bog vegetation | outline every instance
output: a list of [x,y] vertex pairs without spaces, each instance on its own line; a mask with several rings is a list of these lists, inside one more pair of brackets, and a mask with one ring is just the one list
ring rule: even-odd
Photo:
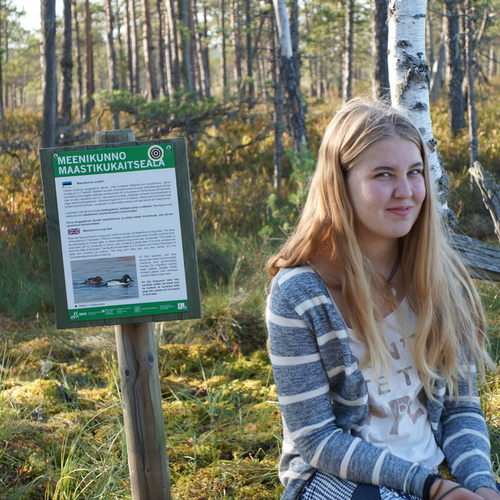
[[[220,110],[216,102],[206,102],[203,112],[212,124],[181,132],[189,137],[193,201],[204,317],[195,321],[156,323],[163,405],[173,498],[194,500],[217,499],[252,500],[278,499],[281,491],[276,470],[279,455],[280,417],[267,354],[263,313],[267,280],[264,270],[266,258],[291,227],[301,205],[319,138],[335,103],[314,103],[310,105],[308,128],[312,152],[301,156],[288,150],[284,164],[287,179],[278,191],[273,189],[272,121],[266,109],[232,111],[231,119],[217,120]],[[6,142],[24,142],[22,149],[4,149],[0,155],[0,281],[2,288],[0,307],[0,490],[4,499],[130,499],[130,490],[113,328],[92,328],[58,331],[54,329],[54,313],[38,155],[41,115],[19,111],[6,113],[0,132]],[[434,132],[450,179],[449,202],[457,217],[456,230],[497,245],[491,221],[468,174],[468,141],[465,132],[453,138],[447,134],[445,100],[433,105]],[[500,96],[498,80],[478,100],[481,164],[500,180],[499,149]],[[482,390],[482,401],[492,436],[494,469],[500,474],[500,376],[492,374]],[[500,287],[496,283],[477,281],[489,316],[491,347],[496,360],[500,361]],[[143,108],[136,122],[138,137],[148,139],[155,117]],[[189,102],[189,97],[179,95],[178,106],[201,106]],[[106,103],[120,108],[125,120],[127,102]],[[104,114],[100,127],[112,129]],[[88,123],[87,142],[94,132]]]

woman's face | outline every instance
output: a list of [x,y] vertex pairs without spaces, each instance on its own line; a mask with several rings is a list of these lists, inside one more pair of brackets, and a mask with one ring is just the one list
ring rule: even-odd
[[368,147],[358,158],[354,166],[347,171],[347,185],[359,232],[364,244],[369,245],[379,242],[400,238],[408,234],[417,219],[426,195],[423,160],[417,145],[409,140],[397,138],[382,139]]

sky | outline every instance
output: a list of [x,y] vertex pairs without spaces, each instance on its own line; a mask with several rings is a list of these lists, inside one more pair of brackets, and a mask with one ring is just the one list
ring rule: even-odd
[[21,19],[21,24],[25,29],[34,30],[40,28],[40,2],[35,0],[13,0],[12,3],[15,6],[20,10],[24,10],[26,13]]
[[[27,13],[21,18],[21,23],[24,28],[30,30],[36,30],[40,29],[40,16],[41,4],[40,0],[12,0],[12,4],[20,10],[23,10]],[[62,0],[56,0],[56,14],[59,15],[62,13]]]

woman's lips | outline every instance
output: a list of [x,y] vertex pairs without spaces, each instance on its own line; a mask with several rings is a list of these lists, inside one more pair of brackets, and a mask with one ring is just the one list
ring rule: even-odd
[[395,215],[400,216],[405,216],[409,214],[412,208],[412,206],[401,206],[397,207],[393,207],[388,209],[387,210]]

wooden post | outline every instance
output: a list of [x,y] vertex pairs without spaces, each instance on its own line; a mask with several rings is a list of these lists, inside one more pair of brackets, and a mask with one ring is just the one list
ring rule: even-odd
[[[135,323],[137,324],[115,325],[115,333],[121,384],[123,410],[132,494],[132,500],[170,500],[171,496],[165,433],[160,386],[156,343],[153,323]],[[134,132],[129,129],[99,132],[95,134],[95,144],[130,142],[135,140]]]

